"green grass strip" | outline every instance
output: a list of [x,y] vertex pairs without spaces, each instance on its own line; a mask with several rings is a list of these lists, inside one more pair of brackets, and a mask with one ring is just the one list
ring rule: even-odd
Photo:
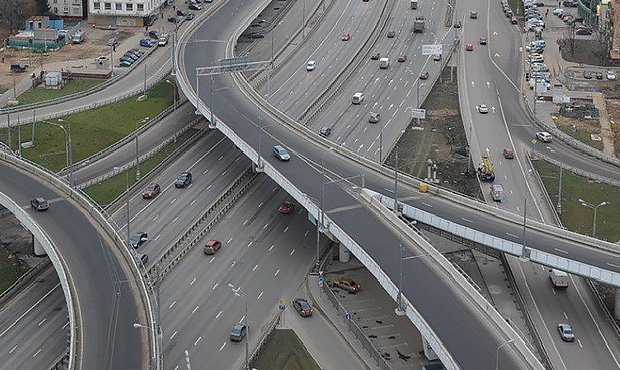
[[256,359],[251,364],[251,368],[264,369],[310,370],[319,370],[320,368],[304,346],[302,342],[292,329],[275,329],[267,340]]
[[18,96],[19,105],[24,105],[38,103],[63,97],[87,90],[104,82],[104,79],[96,79],[78,78],[80,79],[65,80],[66,82],[62,89],[50,89],[40,86],[29,90]]

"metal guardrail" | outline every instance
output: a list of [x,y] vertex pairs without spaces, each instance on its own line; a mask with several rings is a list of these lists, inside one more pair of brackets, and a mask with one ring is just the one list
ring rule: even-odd
[[[196,221],[169,247],[162,253],[156,263],[151,266],[148,270],[149,275],[154,275],[157,265],[164,267],[160,270],[161,277],[166,274],[190,251],[194,248],[207,232],[213,228],[225,214],[245,192],[252,184],[257,175],[250,166],[242,175],[238,177]],[[204,226],[202,226],[208,219],[210,221]],[[194,237],[188,242],[185,242],[192,236]],[[181,250],[175,254],[179,249]]]
[[78,92],[65,96],[37,103],[28,104],[10,108],[0,108],[0,114],[15,113],[32,109],[41,108],[65,102],[86,96],[99,91],[103,90],[109,86],[124,78],[144,60],[154,52],[157,48],[158,47],[150,48],[148,52],[141,56],[137,61],[138,62],[133,64],[127,69],[126,69],[121,73],[109,79],[102,83],[83,91]]
[[581,176],[586,177],[595,181],[608,184],[613,186],[620,187],[620,181],[601,176],[595,174],[566,164],[562,162],[556,160],[543,154],[542,152],[532,149],[531,152],[532,157],[538,158],[550,163],[556,166],[560,167]]
[[[67,167],[63,168],[58,174],[60,176],[64,176],[71,170],[76,171],[89,164],[109,155],[110,153],[123,146],[134,139],[135,135],[139,135],[149,129],[175,110],[175,106],[173,105],[161,112],[156,116],[152,118],[145,124],[138,128],[138,130],[131,133],[118,141],[94,154],[73,164],[71,168]],[[177,102],[176,108],[179,109],[183,104],[187,103],[187,99],[182,99]]]
[[[263,346],[266,342],[271,334],[276,328],[279,323],[280,323],[280,319],[281,315],[277,313],[272,316],[272,317],[267,326],[263,326],[260,331],[257,335],[259,336],[259,341],[257,345],[253,350],[251,354],[248,359],[248,363],[252,364],[252,362],[258,355]],[[245,370],[245,365],[240,369]]]

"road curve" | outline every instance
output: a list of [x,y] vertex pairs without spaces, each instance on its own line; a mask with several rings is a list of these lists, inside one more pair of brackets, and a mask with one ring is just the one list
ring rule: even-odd
[[2,157],[0,164],[0,190],[23,208],[28,208],[30,197],[41,196],[50,201],[50,209],[44,213],[27,209],[27,213],[40,227],[55,246],[68,271],[76,314],[81,327],[77,328],[80,342],[76,356],[76,368],[89,369],[146,369],[148,362],[148,343],[151,334],[145,330],[136,330],[132,324],[136,322],[147,324],[146,302],[140,296],[140,286],[133,273],[120,258],[109,232],[102,230],[93,216],[52,182],[39,174],[37,178],[23,170],[30,165],[21,162],[18,169],[14,164],[17,160],[13,158]]

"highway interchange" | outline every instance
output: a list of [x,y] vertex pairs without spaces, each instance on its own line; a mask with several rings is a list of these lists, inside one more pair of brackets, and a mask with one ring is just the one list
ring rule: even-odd
[[[248,166],[249,162],[243,157],[242,153],[233,149],[228,142],[218,142],[216,134],[210,132],[197,146],[186,153],[187,158],[183,158],[160,175],[157,175],[156,180],[165,186],[165,190],[160,197],[151,202],[141,200],[139,196],[132,198],[130,206],[132,214],[132,230],[139,230],[148,231],[150,236],[154,239],[145,244],[144,250],[151,254],[156,254],[175,238],[175,234],[165,231],[168,226],[170,230],[174,230],[173,225],[165,225],[158,226],[157,221],[158,219],[169,221],[175,220],[173,224],[179,222],[179,224],[189,224],[200,208],[205,208],[213,199],[208,196],[203,199],[195,194],[210,194],[217,195],[218,191],[223,188],[232,177],[226,177],[227,173],[223,173],[227,167],[226,163],[218,166],[218,162],[222,163],[221,158],[234,158],[231,173],[237,173],[240,169]],[[215,293],[219,304],[212,306],[203,307],[196,303],[202,301],[193,297],[185,297],[186,301],[179,299],[171,299],[162,301],[162,318],[167,322],[167,317],[173,317],[171,320],[176,323],[170,326],[173,328],[179,327],[175,332],[182,330],[182,328],[194,328],[187,335],[185,345],[174,342],[174,345],[164,347],[166,352],[171,354],[173,359],[172,363],[180,364],[182,359],[183,347],[187,348],[191,340],[196,340],[200,337],[197,333],[209,331],[213,330],[213,332],[220,333],[219,337],[225,335],[230,325],[229,322],[231,317],[242,317],[240,302],[235,302],[236,297],[230,293],[227,287],[219,288]],[[263,275],[259,278],[251,277],[250,268],[255,266],[245,266],[237,275],[244,276],[249,278],[242,278],[238,281],[232,280],[236,284],[245,281],[264,281],[260,279],[266,279],[271,272],[270,268],[278,266],[278,259],[283,260],[286,256],[287,250],[281,251],[281,256],[270,260],[263,256],[266,252],[261,249],[256,250],[254,255],[247,255],[243,248],[239,248],[244,244],[242,242],[234,248],[234,254],[232,253],[222,255],[218,255],[218,258],[222,257],[225,266],[231,266],[225,264],[243,260],[250,261],[257,260],[257,255],[261,256],[266,263],[260,262],[257,271],[261,270]],[[214,316],[218,315],[217,309],[227,312],[223,315],[229,315],[230,310],[230,316],[224,316],[212,323],[208,323],[208,328],[199,328],[196,322],[201,320],[192,321],[190,320],[183,322],[186,317],[180,318],[184,315],[175,314],[174,308],[177,304],[185,310],[193,309],[198,306],[198,310],[208,309],[208,312],[212,312]],[[178,271],[195,271],[200,261],[204,262],[204,256],[201,255],[188,258],[187,266],[182,265],[175,270],[165,282],[162,291],[165,292],[169,283],[172,290],[171,297],[176,286],[191,285],[192,278],[189,280],[190,274],[184,275]],[[195,175],[195,180],[194,185],[188,189],[170,189],[168,187],[179,172],[191,167]],[[208,276],[206,276],[206,271],[211,271],[211,269],[205,269],[204,273],[196,277],[198,282],[201,282],[203,287],[208,287],[213,290],[212,287],[219,281],[231,281],[230,278],[222,277],[220,280],[212,276],[218,274],[222,275],[226,269],[219,266]],[[259,193],[263,196],[267,196],[266,200],[261,202],[268,202],[271,206],[271,211],[265,211],[266,216],[264,215],[260,221],[261,223],[271,218],[279,216],[274,214],[275,209],[279,202],[284,198],[283,196],[271,198],[268,190],[274,188],[273,184],[269,185],[260,185],[267,189]],[[352,84],[348,84],[345,93],[341,94],[340,99],[345,99],[339,104],[332,104],[337,109],[351,109],[349,103],[350,97],[357,87]],[[334,136],[339,143],[347,138],[357,138],[355,134],[346,132],[346,129],[341,126],[350,125],[346,120],[343,122],[338,121],[339,127],[335,129]],[[505,169],[503,164],[495,166],[498,168],[498,173],[505,173],[506,178],[514,178],[523,177],[523,173],[519,168],[513,169]],[[480,89],[473,90],[467,94],[470,96],[476,96],[477,99],[486,100],[486,104],[493,105],[493,99],[497,97],[492,88],[488,95],[480,95]],[[301,267],[306,266],[311,262],[313,251],[309,250],[304,257],[297,250],[299,260],[295,260],[297,265]],[[291,271],[287,272],[283,270],[278,276],[286,277],[299,281],[303,278],[302,268],[300,268],[296,271]],[[308,76],[308,74],[305,70],[304,57],[298,61],[294,61],[287,70],[302,69],[298,71],[300,75]],[[363,124],[358,127],[368,127],[366,121],[367,109],[362,113],[357,112],[357,118],[353,113],[349,113],[349,122],[362,120]],[[468,34],[470,25],[467,23],[463,30],[473,43],[479,36],[485,34],[484,29],[472,31],[472,34]],[[364,66],[368,70],[361,75],[371,75],[383,72],[378,70],[377,66],[369,60]],[[272,225],[274,228],[286,229],[285,224],[290,221],[281,217],[276,221],[270,224],[269,231]],[[297,222],[296,226],[298,229],[295,233],[298,238],[302,231],[307,234],[308,222]],[[269,316],[269,304],[259,306],[262,307],[256,311],[263,319]],[[481,131],[489,135],[487,138],[497,138],[506,132],[494,133],[490,130],[475,130],[477,135]],[[205,155],[206,150],[213,150],[213,152],[209,152],[212,161],[207,164],[197,160],[203,155]],[[217,232],[222,235],[238,235],[242,228],[238,225],[235,233],[230,230],[223,230]],[[292,102],[298,101],[299,97],[286,98],[282,97],[280,104],[287,104],[292,107]],[[484,71],[495,70],[489,66],[486,68],[478,67],[476,63],[465,63],[465,67],[473,66],[480,71]],[[249,283],[247,287],[251,292],[257,292],[257,295],[263,292],[257,285]],[[365,134],[365,139],[368,146],[376,139],[376,132],[372,134]],[[384,138],[385,142],[393,142],[400,131],[390,131],[391,139],[386,136]],[[253,226],[260,226],[253,230],[243,231],[253,235],[261,235],[260,227],[264,227],[265,224]],[[124,224],[124,212],[119,212],[115,217],[116,222],[120,224]],[[323,64],[335,65],[335,63],[331,63],[327,60],[323,60],[318,63],[318,69],[312,73],[318,74]],[[330,43],[335,38],[337,44],[343,43],[339,39],[340,32],[328,36]],[[474,80],[476,71],[470,71],[466,68],[465,74],[469,76],[466,80]],[[265,296],[260,298],[272,303],[280,297],[273,295],[269,297]],[[334,159],[329,159],[329,155],[326,159],[326,167],[332,168]],[[266,243],[274,243],[278,240],[278,236],[273,236],[267,240]],[[220,99],[216,93],[216,102],[222,103],[227,99],[223,97]],[[521,202],[509,202],[506,206],[515,207]],[[264,144],[264,148],[268,148],[263,155],[267,155],[271,144]],[[492,125],[497,122],[497,118],[488,122],[481,123]],[[214,361],[225,361],[225,357],[215,356],[220,359],[210,359]],[[315,89],[317,93],[321,91],[321,87],[314,82],[311,83],[317,86]],[[374,103],[374,94],[370,94],[366,88],[364,90],[369,98],[371,95]],[[473,108],[477,102],[470,102],[471,111],[476,112]],[[596,339],[597,334],[588,335],[588,339]],[[365,128],[356,134],[364,137]],[[166,334],[172,336],[173,332],[166,327]],[[413,73],[405,69],[405,72],[416,77],[418,73]],[[300,112],[295,113],[295,109],[292,109],[291,116],[297,116]],[[184,192],[190,194],[184,194],[178,198],[175,193]],[[336,204],[335,200],[329,198],[328,204]],[[354,36],[350,42],[356,40],[358,34],[352,32]],[[480,81],[484,81],[484,77],[480,78],[476,78],[476,85]],[[248,209],[263,207],[256,204],[253,207],[249,205]],[[217,115],[224,119],[225,122],[229,122],[223,117],[224,111]],[[207,289],[203,289],[205,299],[209,292]],[[412,52],[409,52],[410,61],[415,57]],[[597,354],[603,358],[608,357],[603,350],[603,354]],[[206,337],[194,344],[195,348],[203,339],[206,343]],[[404,88],[411,88],[412,84],[410,81]],[[325,111],[322,115],[331,115],[330,111]],[[500,121],[496,127],[504,128]],[[272,129],[266,129],[266,131],[276,131],[276,126]],[[498,143],[496,148],[499,148],[505,141]],[[532,128],[527,132],[531,139]],[[315,157],[313,162],[317,163],[321,161]],[[520,213],[518,208],[512,208],[516,213]],[[376,151],[372,155],[376,159],[378,154]],[[182,212],[182,218],[174,219]],[[285,278],[275,279],[281,282],[286,280]],[[199,248],[192,253],[200,254]],[[486,139],[481,137],[477,139],[482,142]],[[481,17],[477,22],[483,22],[484,18]],[[352,22],[357,20],[352,17],[349,19]],[[397,67],[396,63],[392,62],[392,67]],[[339,130],[344,131],[339,138]],[[383,99],[390,100],[387,94]],[[304,216],[297,215],[292,216],[299,218]],[[221,365],[223,362],[219,362],[213,365]],[[519,192],[515,186],[514,193]],[[316,32],[322,37],[324,37],[322,33]],[[230,238],[221,237],[222,239],[229,240]],[[260,248],[268,248],[264,244]],[[173,308],[166,309],[170,304]],[[498,20],[505,23],[503,18]],[[205,202],[201,204],[196,204],[196,202]],[[576,358],[580,355],[576,351]],[[237,356],[236,362],[241,359]],[[304,89],[299,89],[296,91],[304,91]],[[534,213],[532,217],[539,216]],[[214,340],[213,342],[219,343],[220,341]],[[215,157],[220,158],[215,162]],[[355,29],[352,26],[346,28]],[[483,57],[480,63],[486,59]],[[384,117],[390,116],[384,113]],[[209,345],[211,345],[213,341],[209,341]],[[498,76],[495,81],[502,77]],[[203,361],[209,360],[204,357]],[[382,34],[380,40],[384,39]],[[315,181],[313,186],[317,187]],[[236,263],[233,268],[238,267]],[[274,81],[279,77],[275,76]],[[387,184],[383,187],[390,187]],[[155,206],[160,203],[162,206]],[[483,13],[479,9],[479,14]],[[305,82],[310,84],[310,80]],[[346,101],[346,105],[341,103]],[[485,148],[481,144],[480,148]],[[172,302],[177,302],[173,306]],[[242,352],[239,350],[238,356]],[[229,355],[234,357],[234,353]],[[514,194],[515,198],[519,195]],[[345,116],[346,112],[341,114]],[[286,70],[281,73],[285,74]],[[478,48],[475,52],[479,52]],[[470,84],[466,84],[469,88]],[[385,103],[385,107],[389,106]],[[363,145],[357,143],[355,145]],[[283,285],[283,289],[287,288]],[[222,350],[226,350],[225,346]],[[389,84],[389,81],[384,82]],[[301,86],[301,83],[296,84]],[[217,173],[217,176],[212,175]],[[311,240],[310,244],[314,243]],[[193,265],[193,268],[188,267]],[[226,310],[221,309],[226,307]],[[361,7],[354,7],[359,9]],[[493,41],[491,43],[493,47]],[[334,207],[335,209],[340,207]],[[175,283],[172,283],[173,279]],[[169,305],[165,304],[169,302]],[[215,347],[220,348],[216,345]]]

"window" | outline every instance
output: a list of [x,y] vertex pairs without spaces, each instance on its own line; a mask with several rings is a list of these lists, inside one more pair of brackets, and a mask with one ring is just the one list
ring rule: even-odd
[[98,10],[102,9],[100,7],[100,2],[94,2],[93,4],[93,8],[94,10]]
[[104,9],[107,10],[111,10],[111,3],[106,3],[108,2],[104,3]]
[[137,4],[137,11],[139,12],[143,12],[144,10],[144,4]]
[[126,6],[126,10],[129,11],[133,11],[133,3],[127,3]]
[[117,3],[115,4],[115,8],[117,11],[121,11],[122,9],[122,5],[121,3]]
[[58,12],[58,8],[56,7],[53,8],[53,13],[57,14]]

